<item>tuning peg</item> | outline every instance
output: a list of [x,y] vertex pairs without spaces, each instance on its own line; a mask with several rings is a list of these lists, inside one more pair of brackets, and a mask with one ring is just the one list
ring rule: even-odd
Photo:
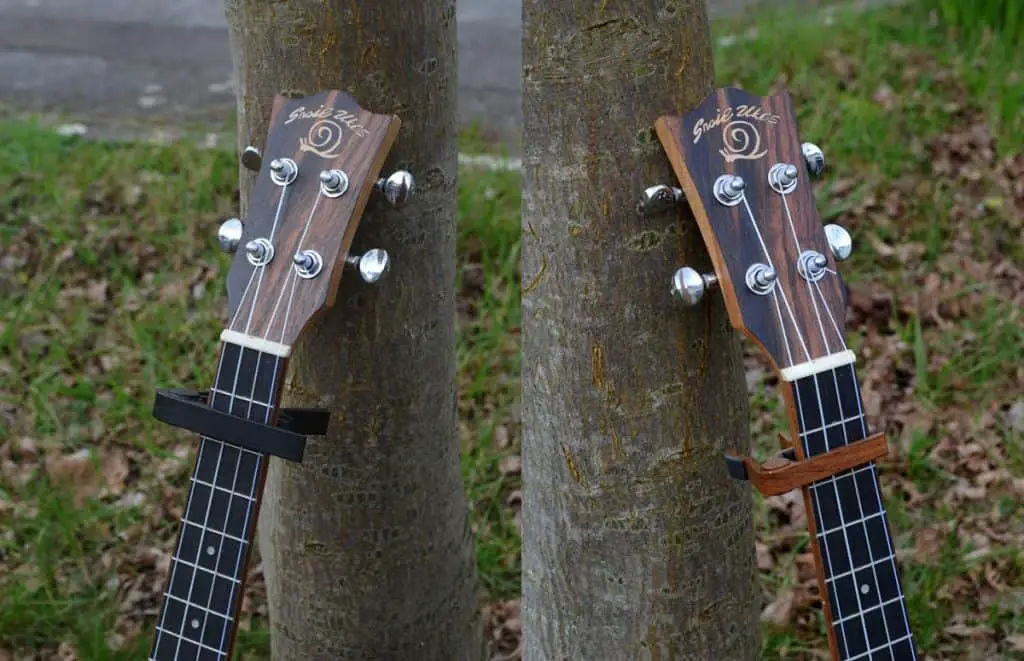
[[835,224],[829,224],[824,227],[827,240],[832,253],[837,261],[842,261],[848,258],[852,251],[852,239],[847,230],[840,226]]
[[259,172],[262,165],[262,155],[259,149],[250,145],[243,150],[240,157],[241,164],[248,170],[255,172]]
[[637,211],[642,215],[652,215],[660,213],[681,203],[684,198],[684,192],[679,188],[662,184],[658,184],[645,189],[637,206]]
[[351,255],[346,258],[346,264],[351,267],[358,269],[361,279],[368,283],[374,283],[380,280],[390,269],[390,260],[389,255],[386,250],[380,249],[372,249],[360,256],[355,255]]
[[702,299],[707,289],[717,283],[717,277],[713,274],[702,274],[690,267],[681,267],[674,273],[672,280],[671,293],[685,305],[690,306],[694,305]]
[[226,253],[232,253],[236,252],[242,236],[244,228],[242,221],[237,218],[229,218],[220,225],[218,231],[218,241],[222,251]]
[[380,178],[375,185],[375,190],[383,193],[388,203],[397,209],[403,207],[411,198],[414,191],[415,184],[413,176],[408,171],[402,170],[397,170],[386,178]]
[[821,176],[825,168],[825,159],[823,151],[814,143],[804,142],[801,147],[807,169],[812,176],[816,178]]

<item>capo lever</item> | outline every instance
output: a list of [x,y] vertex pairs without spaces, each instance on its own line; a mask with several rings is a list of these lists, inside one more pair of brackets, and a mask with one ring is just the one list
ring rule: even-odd
[[204,436],[264,454],[270,454],[289,460],[299,462],[303,456],[307,435],[324,435],[327,430],[330,414],[326,409],[280,409],[276,425],[265,424],[212,408],[208,404],[208,391],[201,392],[171,389],[157,390],[154,403],[153,414],[155,418],[170,425],[192,431]]
[[726,454],[727,469],[731,477],[742,480],[749,480],[763,496],[773,496],[803,487],[846,470],[852,469],[887,455],[888,449],[885,433],[878,433],[867,438],[810,458],[798,459],[796,449],[790,441],[780,436],[781,443],[785,449],[779,454],[760,464],[748,456],[740,456],[731,452]]

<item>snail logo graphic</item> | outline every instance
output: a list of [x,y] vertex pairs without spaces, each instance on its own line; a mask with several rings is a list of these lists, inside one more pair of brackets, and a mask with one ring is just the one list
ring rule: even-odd
[[300,151],[311,152],[323,158],[334,158],[340,156],[343,140],[343,131],[339,124],[329,119],[323,119],[313,124],[310,128],[306,138],[300,138],[299,143]]
[[721,129],[723,146],[719,151],[729,164],[737,160],[757,160],[766,155],[767,149],[762,149],[760,133],[752,122],[774,125],[778,123],[780,117],[757,106],[740,105],[735,108],[730,107],[718,108],[714,117],[708,119],[699,117],[693,126],[694,144],[698,143],[706,135],[714,129]]
[[756,160],[763,157],[767,153],[767,149],[761,149],[761,139],[758,130],[749,122],[741,120],[736,120],[727,124],[722,131],[723,148],[719,150],[726,162],[731,163],[737,160]]

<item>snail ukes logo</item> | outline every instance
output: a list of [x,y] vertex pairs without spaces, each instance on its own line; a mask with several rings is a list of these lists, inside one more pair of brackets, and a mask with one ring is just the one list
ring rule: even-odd
[[758,106],[741,105],[734,107],[718,108],[715,117],[711,119],[699,118],[693,128],[695,145],[710,131],[717,128],[722,128],[722,148],[718,151],[729,164],[737,160],[756,160],[762,158],[768,151],[762,147],[760,133],[755,122],[773,125],[779,122],[780,116],[768,112]]
[[341,155],[344,146],[345,128],[358,137],[365,137],[370,133],[359,121],[358,116],[344,109],[335,109],[322,105],[314,110],[308,110],[303,106],[292,111],[284,123],[286,125],[301,119],[317,119],[310,127],[307,136],[299,139],[299,147],[300,151],[313,153],[323,158],[335,158]]

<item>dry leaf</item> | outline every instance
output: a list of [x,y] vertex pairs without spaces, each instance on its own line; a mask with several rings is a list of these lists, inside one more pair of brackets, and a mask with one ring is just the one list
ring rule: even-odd
[[760,618],[762,622],[770,623],[781,627],[787,625],[791,619],[794,603],[794,592],[790,589],[784,589],[776,596],[775,600],[768,604],[763,610]]
[[130,464],[122,451],[115,449],[106,453],[103,458],[101,463],[106,482],[107,490],[111,493],[117,495],[123,493],[126,479],[130,473]]
[[916,560],[925,564],[935,561],[946,537],[946,533],[945,526],[932,526],[919,531],[915,534],[914,541],[914,555]]
[[510,435],[506,425],[499,425],[495,428],[494,437],[495,444],[498,449],[506,449],[510,444]]
[[46,471],[50,479],[59,484],[73,488],[75,493],[74,502],[77,508],[98,491],[98,473],[93,463],[92,453],[90,449],[84,448],[71,454],[48,457],[45,462]]
[[520,455],[511,455],[502,458],[499,462],[499,471],[503,476],[518,475],[521,473],[522,467],[522,461]]

